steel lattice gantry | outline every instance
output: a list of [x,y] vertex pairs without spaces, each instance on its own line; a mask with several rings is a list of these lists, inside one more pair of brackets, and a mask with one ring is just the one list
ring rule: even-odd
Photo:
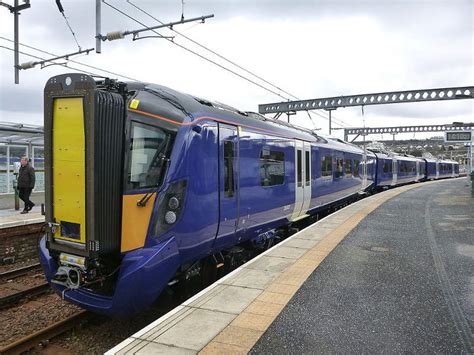
[[474,86],[466,86],[462,87],[456,87],[400,91],[388,92],[343,96],[322,98],[306,100],[293,101],[264,104],[259,105],[259,114],[283,113],[319,109],[332,110],[343,107],[387,104],[400,103],[406,103],[430,101],[436,101],[470,99],[474,99]]
[[348,135],[357,135],[352,141],[354,141],[359,135],[380,134],[388,134],[409,133],[413,132],[417,133],[424,132],[436,132],[455,131],[474,130],[474,123],[465,123],[461,124],[455,124],[433,125],[402,126],[392,127],[382,127],[348,128],[344,128],[344,140],[348,142]]

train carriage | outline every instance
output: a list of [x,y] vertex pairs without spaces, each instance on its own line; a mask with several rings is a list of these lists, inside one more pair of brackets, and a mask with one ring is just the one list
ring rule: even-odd
[[454,177],[459,176],[459,164],[453,161],[449,160],[441,160],[439,161],[438,162],[438,178],[450,178]]
[[459,176],[459,163],[451,160],[441,160],[429,158],[425,158],[426,166],[426,180],[433,180],[437,179],[455,177]]
[[[154,302],[165,288],[198,275],[209,280],[222,270],[237,265],[248,250],[268,248],[291,225],[328,207],[372,190],[380,167],[375,154],[334,138],[322,137],[309,130],[178,92],[162,86],[144,83],[122,83],[107,79],[98,81],[84,74],[66,74],[50,78],[45,87],[45,189],[47,231],[40,244],[40,258],[48,281],[62,297],[89,310],[114,316],[126,316],[137,312]],[[397,159],[397,183],[419,180],[418,163],[413,158],[401,157]]]
[[420,163],[421,159],[413,157],[407,156],[400,156],[400,154],[397,158],[397,179],[396,177],[397,184],[404,184],[419,181],[422,175],[420,168]]
[[49,226],[40,248],[41,259],[48,281],[64,298],[90,310],[111,315],[130,315],[152,303],[169,283],[180,282],[204,270],[210,262],[216,268],[236,258],[231,254],[252,246],[261,246],[279,234],[282,228],[318,212],[322,208],[370,189],[374,182],[375,156],[347,143],[318,136],[311,131],[218,104],[157,85],[141,83],[119,83],[109,80],[97,82],[87,75],[69,74],[51,78],[45,88],[46,219]]

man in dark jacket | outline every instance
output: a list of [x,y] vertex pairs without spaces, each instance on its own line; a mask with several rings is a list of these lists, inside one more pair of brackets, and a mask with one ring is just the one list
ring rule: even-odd
[[29,164],[28,157],[25,156],[21,158],[21,166],[19,170],[18,179],[18,183],[19,195],[20,199],[24,201],[25,205],[24,210],[20,213],[23,214],[28,213],[33,207],[35,205],[29,198],[33,189],[35,185],[35,175],[34,168]]

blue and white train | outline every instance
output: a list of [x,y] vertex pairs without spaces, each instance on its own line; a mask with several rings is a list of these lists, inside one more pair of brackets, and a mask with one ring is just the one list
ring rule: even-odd
[[324,138],[311,131],[172,90],[162,86],[144,83],[121,83],[110,80],[97,81],[84,74],[67,74],[52,77],[45,86],[45,171],[47,231],[40,244],[41,261],[47,278],[54,289],[66,299],[88,310],[114,316],[129,316],[151,305],[169,284],[185,281],[194,275],[212,275],[234,263],[245,250],[267,247],[289,226],[330,206],[376,189],[429,179],[458,176],[458,163],[374,153],[333,138]]

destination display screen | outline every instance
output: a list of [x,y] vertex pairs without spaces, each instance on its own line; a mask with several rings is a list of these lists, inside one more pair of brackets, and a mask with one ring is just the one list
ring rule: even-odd
[[472,132],[468,131],[470,132],[446,132],[446,136],[445,134],[446,140],[448,142],[470,142],[472,138]]

